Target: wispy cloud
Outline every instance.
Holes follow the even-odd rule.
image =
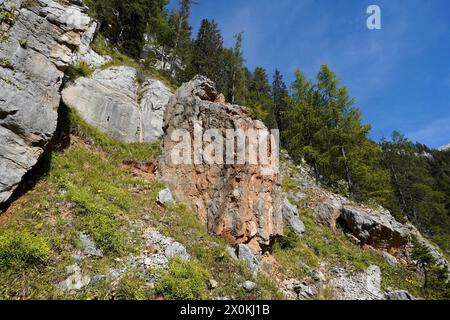
[[[436,148],[446,144],[450,143],[450,117],[436,120],[428,124],[426,124],[421,128],[419,130],[408,133],[407,136],[413,141],[420,142],[426,144],[431,147],[435,147]]]

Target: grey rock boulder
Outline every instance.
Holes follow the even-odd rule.
[[[158,161],[158,169],[162,181],[168,185],[178,201],[185,203],[198,215],[199,219],[208,229],[210,233],[225,238],[231,245],[247,244],[256,251],[260,251],[271,244],[273,237],[283,234],[281,176],[267,163],[246,164],[233,161],[234,165],[227,164],[222,161],[208,161],[204,156],[209,146],[206,140],[201,144],[202,136],[214,131],[214,141],[226,141],[227,131],[235,134],[237,129],[245,133],[258,131],[260,135],[270,133],[261,121],[252,119],[246,107],[225,103],[222,95],[217,91],[213,82],[203,76],[196,76],[193,80],[182,85],[170,99],[164,114],[162,154]],[[229,142],[224,155],[242,154],[243,145]],[[185,145],[191,144],[193,153],[184,152],[184,161],[179,162],[180,136]],[[273,144],[272,155],[276,154],[277,146]],[[220,156],[218,152],[215,160]]]
[[[57,287],[64,291],[76,291],[81,289],[89,285],[91,281],[90,277],[81,273],[81,271],[80,267],[76,264],[69,266],[66,269],[67,273],[71,275],[70,276],[64,280],[57,284]]]
[[[170,89],[159,80],[140,74],[136,69],[125,66],[120,66],[95,71],[91,78],[79,78],[65,88],[62,93],[64,103],[69,107],[75,110],[90,124],[106,134],[120,141],[129,143],[136,142],[153,142],[162,136],[163,116],[166,104],[172,94]]]
[[[243,244],[239,244],[237,248],[237,257],[244,262],[253,274],[255,275],[259,272],[260,266],[259,261],[252,251],[247,245]]]
[[[8,200],[27,172],[34,167],[43,154],[52,138],[57,126],[58,108],[60,104],[60,90],[65,70],[73,59],[74,50],[79,46],[81,37],[93,20],[84,12],[84,8],[74,5],[66,5],[50,0],[36,0],[33,6],[20,8],[22,1],[2,0],[0,4],[0,9],[9,11],[16,16],[16,22],[10,25],[3,22],[0,28],[7,39],[0,44],[0,110],[0,204]]]
[[[284,223],[290,227],[295,233],[299,235],[303,235],[304,234],[306,230],[304,225],[302,221],[300,220],[299,215],[298,207],[292,204],[291,203],[287,197],[285,197],[283,203],[283,217]]]
[[[330,199],[330,201],[320,203],[314,208],[313,213],[313,217],[315,221],[331,229],[332,230],[336,230],[336,226],[337,220],[341,214],[341,210],[342,206],[340,202]]]
[[[330,279],[329,284],[335,293],[335,297],[339,300],[384,300],[385,298],[384,292],[381,289],[381,271],[379,267],[375,265],[370,265],[366,271],[362,272],[348,272],[345,270],[338,268],[332,270],[335,276]]]
[[[96,257],[101,258],[104,256],[102,250],[97,247],[94,241],[90,239],[90,237],[83,233],[80,233],[80,241],[82,245],[83,249],[83,254],[86,256]]]
[[[166,188],[165,190],[160,191],[157,197],[156,202],[161,205],[171,204],[175,202],[174,201],[172,194],[170,190]]]
[[[351,233],[365,244],[368,244],[376,248],[396,248],[405,246],[409,242],[411,234],[406,226],[396,221],[392,215],[387,211],[365,209],[354,206],[344,206],[340,218],[345,229],[349,230]]]
[[[251,281],[248,280],[242,283],[242,287],[248,292],[251,292],[255,290],[257,286],[257,284]]]
[[[152,248],[152,250],[147,252],[142,258],[142,264],[146,267],[167,268],[171,259],[175,258],[179,258],[186,261],[191,259],[191,257],[184,246],[178,242],[171,238],[164,236],[156,230],[150,228],[145,231],[146,246]]]
[[[409,292],[405,290],[401,290],[393,291],[389,289],[386,292],[386,296],[388,300],[402,300],[404,301],[415,300],[415,299]]]

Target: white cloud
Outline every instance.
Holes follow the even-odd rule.
[[[450,143],[450,117],[436,120],[430,123],[426,124],[421,128],[416,131],[410,133],[406,135],[410,140],[419,142],[427,145],[431,147],[439,147],[446,144]]]

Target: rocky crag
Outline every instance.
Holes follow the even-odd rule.
[[[124,66],[96,70],[91,78],[83,77],[79,78],[65,88],[62,93],[63,101],[67,106],[74,109],[90,124],[114,138],[124,142],[154,142],[163,135],[162,127],[164,108],[173,92],[161,81],[142,74],[135,68]]]
[[[55,281],[55,288],[70,292],[93,286],[104,279],[118,280],[129,270],[139,269],[143,273],[154,267],[169,268],[170,260],[175,257],[188,261],[195,258],[195,247],[200,240],[177,236],[177,240],[160,233],[155,227],[166,226],[166,232],[174,227],[166,218],[177,203],[185,203],[197,216],[200,223],[206,225],[209,233],[224,238],[230,245],[225,249],[229,257],[243,260],[253,275],[264,274],[272,278],[286,299],[312,299],[328,288],[333,291],[333,299],[414,299],[407,291],[382,288],[382,271],[378,265],[365,265],[364,270],[355,271],[347,265],[331,265],[321,261],[312,270],[297,260],[295,268],[309,269],[306,277],[286,275],[282,261],[277,261],[272,249],[275,241],[282,238],[287,228],[303,241],[314,224],[338,237],[344,234],[353,244],[352,248],[381,257],[387,265],[408,268],[415,265],[411,253],[413,236],[427,247],[440,265],[450,268],[444,255],[411,225],[399,223],[386,209],[365,206],[333,193],[315,183],[306,164],[295,164],[283,153],[281,172],[267,173],[268,166],[251,164],[216,164],[196,163],[194,157],[209,144],[202,139],[197,145],[194,138],[213,128],[218,131],[215,139],[226,140],[226,130],[269,132],[263,123],[250,117],[247,108],[227,103],[211,81],[200,76],[181,86],[174,94],[163,82],[129,66],[102,67],[113,58],[99,55],[89,47],[98,29],[98,23],[90,18],[82,1],[69,1],[64,4],[50,0],[21,1],[17,0],[0,0],[0,205],[8,200],[22,180],[47,150],[58,124],[58,108],[61,102],[76,111],[87,123],[116,140],[128,143],[154,142],[161,139],[162,156],[150,166],[152,178],[156,166],[160,180],[167,185],[155,198],[142,200],[146,205],[138,223],[146,230],[142,235],[145,249],[139,248],[138,255],[115,257],[125,263],[119,267],[107,266],[109,271],[90,277],[80,263],[87,259],[103,259],[107,251],[101,250],[84,230],[78,230],[83,249],[77,248],[70,256],[71,262],[64,273],[69,277]],[[191,143],[188,163],[174,163],[171,156],[180,142],[172,137],[178,130],[185,130]],[[94,69],[92,76],[79,78],[62,85],[69,65],[84,62]],[[66,200],[55,199],[56,213],[76,217],[76,212],[66,213],[78,205],[65,190],[53,190]],[[134,195],[123,199],[147,196],[148,174],[139,187],[130,187],[127,180],[122,187]],[[242,289],[248,294],[259,291],[255,278],[242,282]],[[314,255],[310,251],[320,251],[315,238],[304,256]],[[219,246],[212,239],[201,243],[213,251]],[[306,224],[305,210],[311,213],[313,224]],[[162,216],[148,217],[149,206],[152,212],[164,212]],[[212,292],[221,284],[210,278]],[[153,285],[157,279],[144,277],[144,283]],[[291,187],[282,186],[282,179],[289,179]],[[95,188],[95,199],[104,192]],[[79,149],[93,151],[79,142]],[[243,151],[233,146],[233,155]],[[216,261],[226,260],[221,252]],[[183,246],[190,243],[189,251]],[[115,186],[108,189],[118,192]],[[51,214],[44,212],[44,219]],[[132,178],[140,175],[133,172]],[[43,226],[40,219],[37,226]]]
[[[6,201],[12,194],[24,176],[38,161],[52,138],[57,126],[58,109],[61,97],[59,92],[62,85],[65,70],[72,62],[76,49],[80,46],[83,33],[89,29],[93,21],[85,12],[85,8],[74,4],[79,2],[75,1],[68,5],[63,5],[51,0],[38,0],[31,2],[16,0],[1,0],[0,5],[0,168],[0,204]]]
[[[170,100],[166,108],[164,119],[164,136],[162,146],[162,157],[159,162],[159,170],[162,180],[168,184],[178,200],[187,203],[197,213],[201,221],[207,225],[210,232],[223,237],[233,244],[247,244],[256,252],[260,252],[262,248],[270,246],[272,240],[283,233],[282,202],[280,179],[279,173],[267,175],[263,174],[261,165],[238,165],[195,163],[195,154],[190,155],[186,164],[173,163],[171,153],[179,142],[174,141],[172,135],[178,130],[184,130],[193,138],[197,135],[194,131],[199,130],[201,138],[208,129],[218,130],[218,134],[226,141],[226,130],[241,130],[245,132],[251,129],[268,131],[261,121],[251,119],[245,107],[225,103],[222,95],[217,92],[212,82],[199,76],[190,82],[181,86]],[[207,143],[201,140],[198,145],[193,145],[194,154],[198,148],[203,149]],[[233,142],[234,153],[238,152]]]

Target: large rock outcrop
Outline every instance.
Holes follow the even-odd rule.
[[[361,241],[374,247],[385,248],[397,248],[405,246],[409,243],[411,234],[409,230],[402,224],[396,221],[392,215],[387,210],[372,210],[364,209],[349,205],[345,205],[342,210],[342,214],[339,218],[342,225]]]
[[[84,12],[85,8],[72,4],[66,5],[50,0],[23,1],[19,0],[0,0],[0,71],[0,204],[8,200],[27,172],[35,165],[53,136],[57,125],[57,112],[60,102],[60,89],[64,75],[64,71],[72,61],[74,51],[80,44],[82,35],[92,24],[91,18]]]
[[[62,94],[64,103],[71,108],[75,109],[87,122],[110,136],[124,142],[153,142],[162,136],[163,114],[167,103],[172,93],[170,89],[159,80],[142,75],[134,67],[120,66],[95,71],[91,78],[82,77],[77,79],[63,90]]]
[[[212,82],[203,77],[197,76],[194,80],[181,86],[170,100],[166,108],[164,119],[163,157],[159,161],[159,171],[162,178],[169,186],[178,200],[187,203],[198,214],[201,221],[206,224],[210,232],[223,237],[233,244],[248,244],[254,251],[258,251],[270,245],[273,238],[282,233],[283,227],[281,186],[279,172],[263,172],[269,167],[262,164],[221,164],[217,162],[210,164],[204,161],[197,162],[202,150],[206,152],[208,144],[204,138],[207,130],[217,130],[213,141],[226,140],[227,130],[247,132],[252,129],[267,133],[267,129],[261,121],[251,119],[246,108],[225,103],[223,96],[217,92]],[[173,139],[175,133],[188,132],[189,151],[193,151],[190,156],[187,151],[183,163],[176,163],[171,156],[180,142]],[[243,151],[236,146],[233,139],[232,149],[235,155]],[[271,152],[278,152],[274,147]],[[221,150],[215,150],[219,154]]]

